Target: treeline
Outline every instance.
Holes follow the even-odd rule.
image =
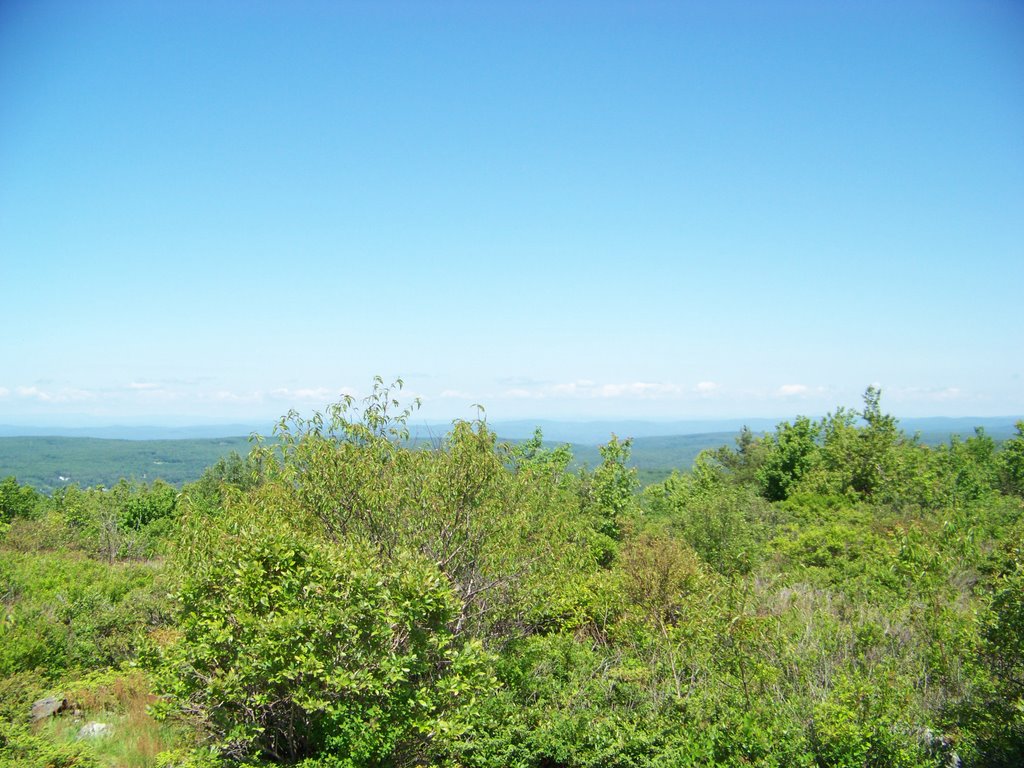
[[[6,611],[0,638],[0,765],[327,766],[1013,766],[1024,764],[1024,429],[999,446],[982,432],[930,448],[903,434],[870,388],[859,411],[840,409],[820,420],[798,418],[762,438],[743,431],[734,447],[703,452],[692,467],[640,492],[628,442],[612,437],[594,470],[574,470],[570,448],[545,448],[540,435],[517,445],[500,444],[484,421],[460,422],[434,450],[410,449],[406,425],[412,411],[381,381],[360,404],[348,398],[308,420],[291,413],[278,424],[276,441],[221,461],[181,492],[162,484],[121,484],[109,490],[68,488],[45,498],[9,479],[0,486],[0,590]],[[115,724],[114,737],[76,742],[72,714],[28,724],[30,704],[46,694],[64,698],[82,720],[102,716]]]

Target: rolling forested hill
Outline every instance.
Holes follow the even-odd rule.
[[[197,480],[206,468],[233,451],[245,455],[249,449],[248,437],[227,437],[212,439],[144,440],[107,439],[80,437],[0,437],[0,477],[15,476],[19,482],[48,493],[60,487],[75,484],[85,487],[100,485],[110,487],[123,478],[145,481],[160,479],[175,485]]]
[[[234,451],[243,456],[251,449],[248,436],[214,436],[216,427],[165,429],[137,427],[79,430],[77,434],[89,436],[0,436],[0,478],[14,476],[21,482],[48,493],[73,483],[85,487],[100,485],[110,487],[122,478],[144,481],[160,479],[177,486],[198,479],[205,468]],[[594,467],[601,462],[598,446],[606,442],[612,433],[633,439],[630,466],[637,468],[642,485],[663,480],[675,469],[688,469],[701,451],[732,444],[742,425],[742,420],[655,423],[647,422],[540,422],[547,446],[569,443],[576,467]],[[917,435],[922,443],[933,446],[945,443],[954,435],[970,436],[978,426],[998,442],[1014,435],[1014,419],[1008,418],[949,419],[939,418],[902,420],[901,425],[907,435]],[[500,439],[516,444],[529,436],[537,425],[526,422],[500,422],[493,425]],[[416,444],[431,445],[445,430],[445,425],[432,425],[413,432]],[[765,419],[748,420],[756,436],[771,430]],[[694,433],[686,431],[701,427],[714,429]],[[165,439],[140,439],[136,437],[157,435]],[[664,434],[669,429],[682,430],[677,434]],[[0,428],[0,435],[15,428]]]
[[[15,476],[19,482],[47,493],[68,485],[111,487],[123,478],[141,481],[163,480],[173,485],[179,485],[197,480],[206,468],[233,451],[244,456],[251,449],[248,437],[237,436],[209,439],[132,440],[79,437],[0,437],[0,477]],[[643,484],[663,479],[674,469],[688,467],[702,450],[732,443],[733,433],[712,433],[710,434],[639,438],[634,441],[632,465],[638,468]],[[596,444],[570,444],[577,466],[596,466],[601,460]]]

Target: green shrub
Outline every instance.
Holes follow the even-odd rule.
[[[947,762],[950,756],[941,749],[931,748],[922,738],[924,733],[907,718],[910,708],[907,682],[893,677],[873,679],[857,675],[841,675],[826,699],[815,708],[812,730],[812,738],[817,764],[822,768],[938,768]]]
[[[29,518],[35,516],[43,497],[30,486],[20,486],[12,475],[0,481],[0,523],[7,523],[18,517]]]
[[[491,683],[480,644],[457,640],[448,627],[459,611],[450,587],[436,567],[415,556],[398,554],[392,563],[384,563],[365,546],[348,539],[331,545],[281,524],[282,514],[261,518],[256,510],[248,509],[229,519],[211,547],[191,554],[180,595],[179,640],[167,652],[161,668],[161,688],[181,712],[196,716],[215,738],[220,751],[228,757],[264,756],[283,761],[336,755],[339,765],[366,765],[389,759],[412,759],[427,753],[433,743],[459,734],[467,727],[466,712]]]
[[[0,677],[38,669],[46,679],[55,679],[66,673],[116,665],[134,657],[140,640],[147,631],[163,624],[168,617],[160,570],[149,565],[100,563],[76,553],[5,553],[0,570],[0,590],[7,595],[5,613],[0,624]]]
[[[93,755],[88,744],[81,742],[74,744],[58,744],[33,733],[29,726],[0,720],[0,768],[101,768],[101,764]]]

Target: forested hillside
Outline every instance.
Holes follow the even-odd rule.
[[[20,482],[48,494],[71,485],[111,487],[124,478],[140,482],[164,481],[178,487],[198,480],[209,466],[236,453],[244,456],[249,450],[250,437],[140,440],[53,436],[0,437],[0,477],[13,476]],[[689,465],[701,451],[731,442],[732,432],[685,435],[645,437],[634,440],[630,465],[636,467],[643,484],[663,480],[677,467]],[[572,444],[573,468],[592,467],[602,462],[597,444]],[[408,446],[420,449],[432,447],[436,439],[412,437]],[[506,441],[514,444],[524,442],[520,439]]]
[[[462,422],[430,450],[411,447],[406,426],[414,408],[381,381],[361,403],[346,399],[309,419],[291,413],[278,424],[275,440],[219,461],[182,490],[163,483],[121,482],[106,490],[66,487],[46,496],[9,478],[0,485],[0,766],[421,766],[844,766],[1016,766],[1024,763],[1024,427],[999,446],[983,432],[931,447],[903,434],[870,387],[862,408],[781,423],[765,437],[744,430],[732,446],[703,451],[691,466],[641,490],[628,441],[610,437],[592,468],[575,468],[570,447],[546,447],[541,438],[503,445],[484,421]],[[46,696],[56,713],[30,712]]]
[[[179,429],[193,436],[149,438],[140,436],[175,434],[174,428],[135,428],[89,429],[90,435],[0,435],[0,477],[14,476],[20,482],[48,494],[70,485],[111,487],[123,478],[140,482],[164,481],[178,487],[198,480],[206,468],[234,453],[247,454],[251,438],[244,436],[195,437],[194,432],[215,432],[212,426]],[[568,442],[572,452],[571,469],[593,468],[602,462],[599,446],[613,433],[633,437],[628,465],[637,469],[641,486],[664,480],[675,469],[690,466],[701,452],[732,443],[736,431],[684,431],[713,425],[719,429],[727,422],[670,422],[663,424],[648,422],[544,422],[544,447],[551,448]],[[978,425],[963,419],[909,419],[900,425],[924,444],[935,446],[948,442],[953,434],[972,434]],[[531,438],[537,427],[525,428],[530,422],[503,422],[493,427],[499,441],[517,444]],[[429,425],[411,429],[410,448],[432,447],[448,428],[442,425]],[[1000,442],[1014,435],[1011,419],[980,418],[987,435]],[[108,432],[122,437],[96,436]],[[751,423],[761,425],[764,419],[754,419]],[[664,432],[671,429],[682,430],[677,434]],[[245,429],[242,425],[227,428]]]
[[[249,443],[248,437],[230,437],[199,439],[137,440],[50,436],[20,436],[16,437],[0,437],[0,476],[13,475],[23,483],[47,493],[73,485],[111,487],[123,478],[144,482],[158,480],[179,485],[197,480],[209,466],[233,452],[248,453]]]

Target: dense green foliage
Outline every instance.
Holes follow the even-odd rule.
[[[588,470],[576,467],[570,447],[548,448],[540,436],[514,444],[501,444],[484,421],[460,422],[429,451],[410,444],[405,426],[413,410],[378,379],[373,395],[361,403],[347,399],[306,420],[292,412],[278,424],[276,439],[243,456],[225,456],[181,492],[165,483],[115,483],[107,490],[70,487],[46,497],[10,479],[0,484],[0,592],[5,606],[0,641],[0,765],[220,765],[548,767],[613,766],[1017,766],[1024,758],[1024,430],[1000,445],[982,431],[932,447],[902,433],[871,387],[860,410],[840,409],[817,421],[801,416],[763,437],[742,431],[734,447],[704,451],[690,468],[640,490],[628,440],[611,439]],[[29,725],[28,705],[43,694],[64,694],[81,710],[104,711],[127,733],[150,733],[130,758],[62,735],[59,725]]]

